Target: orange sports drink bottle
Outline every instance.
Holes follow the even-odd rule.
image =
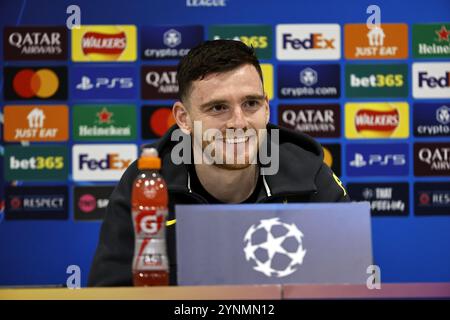
[[[135,247],[132,267],[133,281],[134,286],[167,286],[169,283],[169,263],[167,254],[166,239],[166,221],[168,213],[168,195],[167,186],[159,171],[161,167],[161,160],[158,156],[157,150],[153,148],[144,148],[138,162],[139,173],[133,183],[131,205],[132,215],[135,238]]]

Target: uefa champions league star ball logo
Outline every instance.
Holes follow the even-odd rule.
[[[244,251],[246,260],[254,262],[253,269],[264,274],[268,277],[275,277],[280,278],[285,277],[295,272],[299,266],[303,263],[303,259],[306,253],[302,245],[302,233],[295,224],[289,224],[279,221],[279,218],[263,219],[257,224],[251,226],[247,231],[244,237]]]

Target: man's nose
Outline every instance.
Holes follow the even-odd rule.
[[[229,120],[227,126],[229,128],[243,129],[247,127],[248,123],[244,113],[241,107],[239,106],[235,106],[237,107],[234,107],[232,112],[232,116]]]

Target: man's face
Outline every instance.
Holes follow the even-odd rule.
[[[203,79],[194,81],[189,95],[186,102],[190,120],[190,125],[193,129],[195,122],[202,124],[201,134],[193,130],[194,139],[197,143],[201,142],[203,154],[211,155],[216,159],[223,159],[222,163],[214,162],[214,165],[231,170],[242,169],[255,162],[258,150],[258,134],[260,129],[265,129],[269,118],[269,107],[267,97],[264,93],[263,85],[258,73],[253,65],[247,64],[227,72],[209,74]],[[208,134],[214,131],[221,135]]]

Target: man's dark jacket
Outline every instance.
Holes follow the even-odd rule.
[[[279,129],[279,171],[274,175],[262,175],[263,183],[259,183],[257,203],[318,202],[332,202],[349,201],[348,195],[329,167],[323,161],[323,151],[320,144],[307,135],[282,128],[269,124],[267,129]],[[106,214],[101,228],[99,242],[92,265],[88,282],[89,286],[132,286],[131,268],[134,250],[134,234],[130,208],[131,191],[133,181],[138,173],[137,164],[135,160],[128,168],[115,188],[111,195]],[[203,197],[191,189],[188,166],[184,164],[176,165],[171,161],[171,151],[177,142],[171,140],[171,132],[178,128],[174,125],[165,136],[150,146],[157,148],[162,161],[161,173],[167,182],[169,194],[169,220],[175,219],[173,207],[177,204],[202,204],[207,202]],[[167,241],[170,266],[170,284],[176,284],[175,224],[167,227]]]

